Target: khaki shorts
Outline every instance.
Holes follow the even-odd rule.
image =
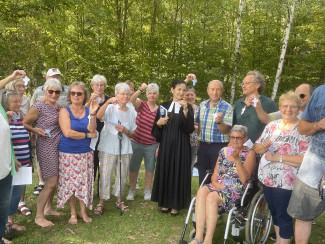
[[[297,178],[294,187],[289,204],[287,211],[290,216],[297,219],[304,221],[312,221],[322,213],[325,209],[325,201],[322,201],[318,194],[318,190],[307,185]]]

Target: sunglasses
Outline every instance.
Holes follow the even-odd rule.
[[[306,95],[304,94],[299,94],[300,98],[302,99],[306,97]]]
[[[70,92],[70,95],[73,96],[78,95],[76,96],[81,96],[85,93],[79,92],[75,92],[74,91]]]
[[[56,93],[54,94],[58,95],[62,92],[58,90],[57,91],[51,90],[47,90],[49,94],[51,94]]]

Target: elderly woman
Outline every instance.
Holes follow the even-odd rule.
[[[183,100],[186,88],[185,80],[175,80],[172,85],[171,91],[173,95],[173,100],[161,103],[156,115],[152,130],[152,135],[156,138],[156,142],[160,142],[152,194],[152,201],[158,202],[158,206],[162,207],[161,212],[166,213],[171,209],[170,215],[174,216],[178,215],[178,211],[189,206],[191,198],[191,162],[190,141],[189,136],[194,130],[194,118],[192,106]]]
[[[21,98],[21,102],[20,111],[22,117],[24,117],[27,113],[30,108],[30,99],[28,96],[24,95],[26,90],[26,88],[24,80],[21,78],[19,79],[17,79],[11,82],[6,85],[6,89],[18,91]]]
[[[9,121],[9,125],[11,132],[12,137],[11,138],[16,159],[20,162],[20,166],[26,167],[31,166],[30,153],[29,133],[27,131],[24,127],[21,119],[19,115],[20,113],[21,97],[18,91],[12,90],[0,90],[0,100],[3,107],[6,112]],[[25,189],[25,185],[14,185],[12,189],[8,214],[8,225],[10,225],[12,229],[19,231],[26,230],[25,226],[22,226],[14,223],[14,215],[16,212],[22,195]]]
[[[131,139],[132,143],[133,154],[130,163],[130,171],[129,175],[130,187],[129,193],[126,199],[129,200],[134,200],[135,195],[136,191],[136,183],[140,166],[143,159],[144,159],[145,169],[145,181],[144,200],[151,200],[151,189],[153,174],[155,167],[155,154],[158,144],[155,139],[151,134],[152,127],[158,107],[156,103],[159,95],[159,86],[155,83],[151,83],[148,85],[143,83],[139,89],[131,96],[130,100],[134,106],[137,112],[137,117],[136,122],[137,128],[135,132],[135,136]],[[147,101],[140,100],[138,97],[143,91],[147,91],[146,92]]]
[[[20,111],[19,111],[18,115],[22,118],[25,116],[30,108],[30,98],[24,94],[26,90],[25,81],[22,78],[14,80],[6,85],[5,88],[10,90],[14,90],[18,91],[21,99]],[[18,210],[21,214],[26,216],[31,215],[31,211],[26,205],[24,201],[25,195],[25,189],[22,195],[19,203]],[[25,188],[26,190],[26,185]]]
[[[196,235],[191,244],[198,244],[204,241],[207,244],[212,244],[213,236],[218,218],[218,207],[221,206],[225,209],[228,210],[235,206],[236,201],[241,197],[245,189],[246,183],[253,173],[256,165],[256,156],[254,151],[243,145],[247,138],[247,127],[240,125],[235,125],[232,129],[230,135],[230,141],[227,147],[220,150],[218,159],[211,178],[211,183],[202,187],[198,190],[195,208],[196,218]],[[205,223],[206,225],[206,233],[204,238],[204,233]]]
[[[52,209],[52,204],[55,188],[57,184],[59,169],[59,145],[61,137],[61,130],[59,124],[59,112],[62,107],[61,105],[57,103],[62,89],[61,83],[56,79],[48,79],[45,83],[43,89],[44,89],[45,97],[34,104],[32,106],[24,118],[23,123],[26,129],[31,132],[37,134],[36,147],[36,154],[39,161],[42,176],[45,182],[44,188],[40,193],[37,202],[37,211],[35,219],[35,223],[42,227],[46,227],[54,225],[53,223],[45,218],[45,215],[53,215],[57,216],[63,214]],[[31,126],[35,123],[35,127]]]
[[[0,242],[4,242],[3,238],[4,232],[7,216],[8,211],[10,194],[12,183],[12,177],[15,173],[15,163],[14,152],[12,149],[12,144],[11,139],[10,130],[7,117],[5,111],[0,102],[0,146],[1,144],[0,151],[1,156],[0,159],[0,220]],[[15,70],[11,75],[0,81],[0,90],[8,83],[15,79],[21,78],[26,76],[25,72],[21,70]]]
[[[263,190],[270,210],[272,214],[277,239],[276,243],[289,243],[293,233],[292,219],[287,213],[287,209],[295,181],[298,170],[308,146],[309,141],[309,137],[301,135],[297,131],[299,119],[297,117],[300,106],[300,99],[298,95],[292,91],[288,91],[279,98],[279,106],[282,117],[282,119],[271,122],[266,126],[261,136],[254,145],[255,153],[264,154],[260,162],[258,176],[263,185]]]
[[[196,124],[194,125],[195,131],[190,135],[191,151],[191,173],[193,170],[194,165],[196,162],[197,158],[198,138],[198,125]],[[187,86],[184,98],[192,107],[194,112],[194,121],[196,117],[197,117],[199,109],[199,106],[195,105],[196,95],[195,89],[193,87],[189,86]]]
[[[133,152],[130,138],[131,138],[135,135],[136,123],[136,111],[126,106],[130,99],[130,87],[125,83],[118,83],[115,87],[115,97],[108,100],[100,109],[97,114],[97,118],[104,121],[104,127],[101,134],[101,139],[98,146],[100,166],[100,174],[99,195],[100,201],[93,213],[96,215],[101,215],[104,208],[105,201],[110,200],[110,190],[112,177],[112,173],[115,172],[115,182],[112,193],[117,197],[116,207],[124,212],[128,212],[128,206],[126,206],[122,200],[122,197],[124,192],[128,174],[130,160]],[[120,146],[119,136],[121,140],[121,149]],[[112,104],[117,102],[117,105]]]
[[[93,169],[93,153],[90,147],[91,138],[97,138],[96,127],[96,113],[99,105],[97,100],[91,100],[89,108],[84,105],[89,98],[89,93],[84,83],[76,81],[72,83],[69,88],[69,93],[68,102],[72,104],[60,110],[59,119],[59,123],[63,134],[59,146],[59,177],[57,195],[58,200],[56,205],[60,208],[63,208],[66,201],[69,201],[71,216],[69,220],[69,224],[77,224],[76,198],[80,204],[80,214],[84,222],[89,223],[93,221],[87,214],[86,207],[92,209],[93,201],[93,188],[94,184]]]
[[[86,106],[89,107],[91,101],[96,100],[99,104],[99,108],[106,103],[106,102],[109,98],[108,96],[104,94],[105,90],[106,85],[107,87],[107,82],[106,78],[102,75],[96,74],[91,80],[91,84],[92,92],[90,96],[90,99],[87,101]],[[100,139],[100,134],[102,129],[104,125],[104,122],[103,122],[98,119],[96,119],[97,126],[95,130],[99,133],[98,138],[94,152],[94,180],[96,179],[96,175],[98,170],[98,189],[98,196],[99,194],[99,180],[100,176],[99,171],[99,165],[98,150],[97,150]]]

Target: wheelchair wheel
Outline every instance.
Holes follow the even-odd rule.
[[[272,218],[270,210],[268,208],[267,203],[264,197],[264,193],[261,189],[253,198],[249,207],[247,215],[247,221],[245,227],[245,234],[246,242],[253,244],[264,244],[268,237],[272,223]]]

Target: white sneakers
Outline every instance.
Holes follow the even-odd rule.
[[[137,190],[130,189],[127,198],[126,196],[126,200],[131,201],[133,201],[135,197],[136,191]],[[148,190],[145,190],[144,193],[144,200],[149,201],[147,200],[151,200],[151,192],[148,188]]]
[[[148,200],[146,201],[151,200],[151,191],[149,190],[145,190],[144,193],[144,200]]]
[[[133,201],[136,193],[136,190],[134,190],[130,189],[127,198],[126,196],[126,200]]]

